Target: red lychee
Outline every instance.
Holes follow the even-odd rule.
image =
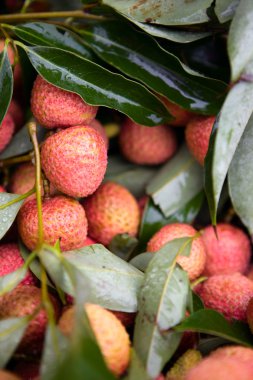
[[[109,311],[98,305],[92,304],[86,304],[85,309],[91,326],[108,368],[118,377],[124,373],[128,366],[130,358],[130,339],[124,327],[118,319]],[[73,330],[74,320],[74,308],[72,307],[64,312],[59,322],[59,326],[61,330],[66,336],[70,336]]]
[[[168,126],[164,125],[160,125],[153,127],[148,127],[135,123],[130,119],[126,119],[120,130],[119,141],[120,147],[123,154],[128,160],[136,164],[155,165],[163,163],[173,156],[177,148],[177,142],[175,132]]]
[[[8,113],[12,116],[15,126],[16,130],[20,129],[24,124],[25,116],[24,118],[24,113],[22,108],[18,102],[16,100],[12,99],[8,109]]]
[[[220,274],[229,274],[237,272],[245,273],[249,265],[251,253],[250,241],[246,234],[240,229],[229,224],[221,223],[216,226],[217,239],[213,226],[209,226],[205,228],[202,237],[204,243],[206,248],[207,257],[204,271],[204,275],[208,276]]]
[[[54,245],[60,238],[60,246],[62,251],[73,250],[84,246],[87,234],[87,221],[83,207],[79,203],[78,201],[68,197],[59,195],[52,198],[47,198],[43,200],[42,207],[43,218],[44,240],[47,244]],[[38,215],[36,199],[28,201],[22,206],[18,215],[18,227],[19,233],[25,245],[31,250],[35,248],[38,241]]]
[[[14,132],[15,127],[14,122],[10,114],[8,113],[7,113],[4,118],[0,126],[0,152],[2,152],[10,142]]]
[[[249,301],[253,296],[253,282],[246,277],[239,273],[234,274],[216,275],[210,277],[203,283],[197,286],[196,291],[201,298],[207,308],[213,309],[221,313],[229,320],[234,319],[246,321],[246,312]]]
[[[65,194],[75,197],[85,197],[95,192],[102,181],[107,167],[107,150],[103,139],[97,131],[87,126],[76,126],[61,131],[47,138],[42,147],[41,156],[42,167],[46,176],[57,189]]]
[[[109,145],[109,141],[108,137],[106,133],[106,131],[102,124],[96,119],[93,119],[89,124],[89,125],[100,133],[104,140],[105,144],[108,150]]]
[[[187,237],[192,237],[198,233],[191,225],[180,223],[173,223],[175,224],[170,224],[163,227],[152,237],[148,243],[147,247],[147,251],[151,252],[155,252],[159,250],[162,246],[171,241],[178,238]],[[203,272],[206,260],[206,256],[204,244],[201,237],[197,237],[192,242],[191,251],[189,256],[179,256],[177,259],[178,264],[188,273],[190,280],[194,280]]]
[[[252,333],[253,333],[253,298],[251,298],[247,306],[246,315],[248,324]]]
[[[131,313],[119,311],[109,310],[111,312],[120,320],[123,325],[127,328],[131,327],[134,323],[135,322],[136,314],[135,312],[131,312]]]
[[[88,236],[87,237],[84,243],[84,246],[87,246],[92,245],[98,243],[96,241],[92,239]]]
[[[14,373],[22,378],[22,380],[39,380],[40,364],[38,360],[36,360],[29,358],[20,358],[15,361],[12,366],[12,369]]]
[[[196,160],[203,166],[206,154],[207,154],[210,137],[213,125],[215,121],[215,116],[205,117],[197,116],[188,123],[185,130],[185,137],[187,145],[190,151]]]
[[[167,108],[171,114],[175,119],[171,121],[170,122],[169,124],[173,126],[185,126],[191,119],[194,115],[194,114],[173,103],[168,99],[164,97],[160,97],[164,104]]]
[[[42,303],[41,290],[33,286],[21,286],[23,287],[18,287],[0,298],[0,320],[16,317],[21,317],[31,315],[40,307]],[[45,309],[43,308],[39,310],[37,315],[31,320],[19,345],[18,352],[24,354],[36,354],[41,352],[46,327],[48,320]],[[59,304],[55,297],[50,295],[50,299],[53,305],[55,313],[55,318],[57,321],[59,314]]]
[[[140,214],[138,204],[132,194],[123,186],[113,182],[108,182],[101,185],[95,193],[84,201],[84,205],[88,221],[89,229],[89,235],[96,240],[104,245],[108,245],[116,234],[127,233],[135,237],[137,233],[140,220]]]
[[[221,361],[225,358],[231,358],[235,360],[239,360],[240,362],[249,363],[253,363],[253,349],[251,348],[246,347],[237,345],[231,345],[227,346],[224,346],[217,349],[210,354],[210,357],[220,359]]]
[[[9,243],[11,244],[1,244],[0,247],[0,277],[4,276],[15,271],[24,265],[24,261],[21,255],[18,245],[14,243]],[[26,276],[22,282],[20,283],[23,285],[36,285],[36,281],[31,272],[29,271],[28,271]]]
[[[0,192],[6,192],[5,188],[4,187],[0,185]]]
[[[98,108],[97,107],[86,104],[79,95],[59,88],[49,83],[40,76],[37,76],[33,87],[31,99],[31,109],[33,114],[40,124],[47,128],[63,128],[78,125],[88,124],[95,118]]]

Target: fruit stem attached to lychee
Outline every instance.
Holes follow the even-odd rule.
[[[33,154],[29,153],[28,154],[16,157],[9,158],[1,160],[0,161],[0,168],[3,167],[11,166],[12,165],[18,163],[26,162],[30,161],[33,156]]]

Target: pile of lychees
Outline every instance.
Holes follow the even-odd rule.
[[[37,123],[49,131],[41,146],[40,154],[43,179],[41,183],[42,203],[43,242],[53,246],[58,243],[62,252],[76,249],[89,245],[99,243],[107,247],[116,235],[125,233],[137,237],[143,210],[148,198],[136,199],[126,187],[111,181],[103,181],[106,172],[109,140],[102,124],[95,118],[99,108],[87,104],[76,94],[57,88],[38,75],[31,93],[31,110]],[[202,275],[206,278],[193,289],[201,298],[205,306],[220,312],[230,321],[234,319],[247,322],[253,330],[253,276],[250,268],[251,254],[251,245],[247,234],[241,229],[228,223],[219,223],[215,230],[211,225],[203,227],[200,233],[191,225],[182,223],[173,223],[164,226],[148,241],[146,251],[155,253],[168,242],[181,237],[194,237],[189,256],[179,256],[177,262],[188,274],[190,281],[197,282]],[[164,103],[175,117],[171,125],[159,125],[153,128],[137,124],[126,117],[120,128],[118,142],[123,157],[133,163],[143,165],[159,165],[169,160],[176,152],[178,147],[177,126],[185,126],[185,140],[190,151],[199,163],[203,165],[215,116],[205,117],[191,114],[165,99]],[[42,298],[39,280],[29,271],[23,281],[13,290],[0,297],[0,320],[34,314],[16,351],[10,369],[14,374],[0,371],[0,379],[38,379],[40,361],[48,318],[46,310],[40,307]],[[196,339],[192,339],[192,334],[185,334],[184,353],[174,365],[165,369],[167,380],[222,380],[227,376],[231,379],[253,379],[253,349],[238,346],[228,346],[218,349],[203,359],[195,347]],[[111,372],[119,377],[127,372],[130,360],[131,334],[136,314],[104,309],[101,305],[89,304],[83,305],[106,363]],[[0,277],[15,271],[24,264],[18,243],[18,237],[31,252],[39,245],[39,218],[36,196],[33,194],[26,198],[18,214],[16,222],[0,246]],[[25,194],[35,187],[35,162],[31,161],[15,166],[6,189],[0,189],[16,194]],[[22,107],[13,99],[0,127],[0,152],[4,151],[15,133],[24,124],[24,113]],[[66,337],[70,337],[74,327],[74,298],[67,296],[67,304],[63,305],[56,293],[50,292],[50,298],[54,311],[54,317],[61,331]],[[15,74],[15,86],[20,86],[20,69],[16,65]],[[9,49],[10,61],[14,61],[13,50]],[[166,378],[161,374],[159,380]]]

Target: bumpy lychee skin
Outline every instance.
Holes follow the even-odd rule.
[[[93,119],[89,124],[89,125],[100,133],[104,140],[105,144],[108,150],[109,145],[109,141],[108,137],[106,133],[106,131],[102,124],[96,119]]]
[[[196,288],[196,291],[201,298],[207,308],[213,309],[221,313],[229,320],[234,319],[246,321],[246,312],[249,301],[253,296],[253,282],[246,277],[239,273],[236,274],[216,275],[210,277]]]
[[[46,176],[53,185],[60,191],[70,196],[77,197],[85,197],[95,192],[103,180],[107,165],[107,149],[103,139],[97,131],[87,126],[76,126],[61,131],[47,138],[42,147],[41,156],[42,167]]]
[[[86,304],[85,309],[91,326],[106,363],[108,367],[115,375],[119,376],[124,373],[128,366],[130,358],[130,339],[124,327],[118,319],[109,311],[98,305],[92,304]],[[59,324],[60,329],[66,336],[70,336],[73,330],[74,320],[74,308],[72,307],[66,310],[60,319]]]
[[[231,345],[227,346],[224,346],[220,348],[217,349],[210,354],[210,357],[215,358],[222,360],[225,358],[231,358],[235,360],[239,360],[240,362],[249,363],[253,363],[253,349],[247,347],[236,345]]]
[[[192,349],[190,349],[185,352],[176,362],[166,375],[166,380],[184,380],[187,372],[201,361],[202,357],[201,353],[199,351]]]
[[[19,104],[16,100],[12,99],[8,109],[8,114],[9,112],[12,117],[15,125],[15,129],[17,130],[21,128],[24,124],[24,121],[25,119],[23,110]]]
[[[191,120],[187,125],[185,132],[185,136],[187,145],[190,151],[196,160],[203,166],[206,154],[207,154],[210,137],[215,118],[214,116],[204,117],[198,116]]]
[[[73,250],[84,246],[87,235],[87,221],[83,207],[74,199],[64,196],[55,196],[55,197],[44,200],[42,204],[44,235],[44,241],[53,246],[60,238],[60,246],[62,251]],[[18,227],[19,233],[25,245],[31,250],[35,248],[38,241],[38,216],[36,199],[34,199],[29,201],[22,206],[18,215]]]
[[[0,370],[0,380],[22,380],[21,378],[10,372],[5,370]]]
[[[216,226],[217,239],[213,226],[209,226],[205,228],[202,237],[204,243],[206,248],[207,257],[204,271],[204,275],[209,276],[219,274],[229,274],[238,272],[245,273],[249,266],[251,251],[250,241],[246,234],[240,229],[229,224],[221,223]]]
[[[253,335],[253,298],[251,298],[247,306],[246,315],[248,324]]]
[[[135,123],[131,119],[126,119],[121,128],[119,138],[120,149],[127,160],[137,164],[151,165],[155,165],[163,163],[173,156],[177,148],[177,140],[174,131],[169,126],[163,125],[152,127],[148,127]]]
[[[162,100],[164,104],[167,108],[171,114],[175,119],[169,122],[170,125],[175,126],[184,126],[192,119],[193,115],[192,113],[175,104],[171,102],[166,98],[165,97],[161,97]]]
[[[24,261],[21,255],[18,245],[13,243],[9,243],[11,244],[1,244],[0,247],[0,277],[4,276],[15,271],[24,265]],[[36,285],[36,281],[31,272],[29,271],[28,271],[26,276],[22,282],[20,283],[23,285]]]
[[[14,122],[10,114],[8,113],[7,113],[4,118],[0,126],[0,152],[2,152],[10,142],[14,132],[15,126]]]
[[[140,220],[140,213],[137,201],[135,199],[131,193],[123,186],[112,182],[108,182],[101,185],[97,191],[91,196],[85,200],[83,204],[86,212],[89,227],[88,231],[90,236],[99,242],[105,245],[109,244],[114,236],[118,234],[125,233],[135,236],[137,233]]]
[[[164,245],[170,241],[174,239],[185,237],[191,237],[197,234],[197,231],[191,226],[187,224],[179,223],[173,223],[175,224],[170,224],[163,227],[152,237],[148,243],[147,247],[147,251],[152,252],[156,252]],[[197,237],[199,238],[194,239],[192,243],[190,255],[188,256],[179,256],[177,259],[178,264],[187,272],[190,280],[196,279],[203,271],[205,266],[206,256],[205,248],[201,237]]]
[[[21,286],[23,287],[18,287],[0,298],[0,320],[15,317],[21,317],[33,314],[42,303],[41,290],[33,286]],[[41,352],[46,327],[48,321],[46,311],[42,308],[35,317],[29,324],[21,341],[18,348],[18,352],[24,354],[35,354]],[[53,296],[49,296],[53,305],[56,319],[58,319],[60,308],[57,300]]]
[[[37,76],[33,87],[31,99],[31,109],[33,114],[38,121],[42,125],[47,128],[63,128],[78,125],[88,124],[95,118],[98,108],[97,107],[86,104],[79,95],[59,88],[45,81],[41,76]]]

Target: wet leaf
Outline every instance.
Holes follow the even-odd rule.
[[[165,217],[171,216],[172,214],[181,209],[194,197],[200,192],[203,186],[203,172],[200,166],[191,155],[184,145],[175,156],[164,165],[153,179],[148,185],[146,191],[152,198],[156,206],[159,206]]]
[[[127,115],[135,121],[144,125],[151,126],[166,122],[170,117],[167,110],[161,102],[143,86],[120,75],[113,73],[94,63],[86,59],[80,57],[72,53],[67,52],[57,48],[45,47],[26,47],[22,45],[25,49],[32,64],[39,74],[49,82],[63,89],[79,94],[88,104],[97,105],[101,105],[118,110]]]
[[[3,51],[0,55],[0,95],[1,93],[0,100],[0,126],[1,124],[3,119],[7,111],[12,97],[13,89],[13,78],[12,69],[8,56],[7,52],[7,48],[5,47]]]
[[[179,254],[188,254],[191,247],[189,238],[176,239],[166,244],[162,249],[155,253],[153,258],[150,262],[146,271],[143,284],[139,296],[139,312],[136,319],[134,335],[134,347],[138,355],[145,367],[149,375],[153,378],[159,375],[164,365],[171,357],[174,353],[180,341],[181,335],[172,331],[171,328],[178,324],[184,318],[188,299],[189,285],[188,276],[176,263],[176,259]]]
[[[10,202],[19,197],[21,196],[19,195],[7,193],[0,193],[0,240],[2,239],[13,223],[19,210],[23,204],[24,200],[19,201],[7,207],[3,208],[2,207],[6,204]]]
[[[209,309],[203,309],[196,312],[189,317],[185,319],[182,323],[174,328],[174,330],[179,332],[190,331],[195,331],[213,335],[226,339],[237,344],[246,346],[253,347],[253,340],[252,335],[247,324],[242,322],[237,321],[233,322],[228,322],[223,315],[213,310]]]
[[[253,141],[253,114],[252,114],[242,137],[236,151],[230,166],[228,174],[229,191],[233,206],[237,214],[248,229],[251,235],[253,234],[253,201],[252,197],[253,193],[253,167],[252,169],[253,155],[252,147]]]

